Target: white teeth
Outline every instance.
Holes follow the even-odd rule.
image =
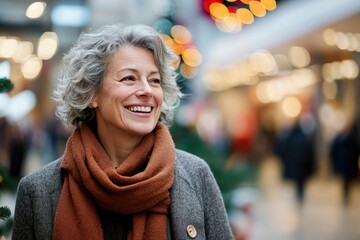
[[[148,113],[151,112],[151,107],[147,106],[133,106],[131,107],[127,107],[127,109],[133,112],[144,112]]]

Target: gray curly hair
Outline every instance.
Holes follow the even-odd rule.
[[[176,73],[174,67],[174,62],[179,58],[165,44],[161,36],[151,27],[144,25],[132,25],[115,24],[104,26],[91,33],[82,33],[73,47],[63,58],[59,71],[58,83],[53,93],[53,98],[57,103],[56,116],[66,125],[72,127],[78,127],[83,123],[92,120],[94,116],[94,110],[88,107],[94,96],[101,86],[106,69],[110,59],[117,51],[121,46],[130,45],[141,47],[149,50],[153,53],[155,62],[159,70],[162,81],[161,84],[164,94],[164,100],[160,117],[160,121],[169,127],[172,123],[174,112],[179,103],[182,94],[176,82]]]

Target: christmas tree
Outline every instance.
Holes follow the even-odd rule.
[[[13,89],[13,85],[10,80],[4,77],[2,78],[0,78],[0,93],[4,93],[8,92]]]
[[[1,78],[0,79],[0,94],[2,93],[6,93],[12,90],[13,89],[13,85],[10,79],[3,77]],[[6,220],[11,216],[11,212],[9,208],[7,206],[4,206],[0,207],[0,219],[4,221],[5,220]],[[4,176],[7,174],[1,174],[0,179],[1,177],[0,185],[4,185],[4,183],[7,183],[6,179],[4,179]],[[5,224],[6,227],[9,224]],[[2,228],[1,231],[2,233]]]

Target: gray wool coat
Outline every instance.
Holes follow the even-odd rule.
[[[205,161],[189,153],[180,150],[176,150],[175,171],[175,176],[173,185],[171,189],[170,221],[172,238],[177,240],[194,239],[223,240],[233,239],[224,205],[218,186],[215,181],[214,177]],[[52,233],[55,215],[63,181],[61,174],[60,166],[61,158],[28,175],[21,180],[18,187],[16,204],[14,216],[14,222],[12,238],[14,240],[40,239],[38,240],[52,239]],[[74,236],[69,236],[69,239],[74,239]]]

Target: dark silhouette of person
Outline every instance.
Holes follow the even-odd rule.
[[[18,125],[10,122],[5,117],[1,117],[0,120],[0,150],[6,152],[1,155],[1,163],[3,168],[7,169],[10,175],[19,179],[20,179],[22,173],[22,169],[25,161],[27,150],[27,145],[24,134]]]
[[[286,129],[282,132],[280,134],[276,141],[275,146],[275,154],[277,154],[281,160],[282,164],[283,175],[284,179],[289,180],[294,182],[296,186],[296,192],[297,198],[300,203],[303,201],[304,195],[304,191],[305,185],[307,180],[313,172],[314,168],[314,145],[309,137],[304,132],[298,122],[293,127]]]
[[[8,149],[9,153],[10,175],[19,178],[19,180],[22,175],[22,169],[25,161],[27,150],[27,144],[25,140],[25,136],[19,127],[15,125],[13,125],[11,131],[11,136],[10,136]]]
[[[359,142],[357,138],[358,129],[355,124],[346,127],[337,134],[333,140],[330,145],[330,155],[332,166],[334,173],[342,177],[343,183],[343,193],[344,203],[348,204],[349,198],[349,194],[351,183],[354,180],[359,177],[359,168],[358,164],[360,151]]]

